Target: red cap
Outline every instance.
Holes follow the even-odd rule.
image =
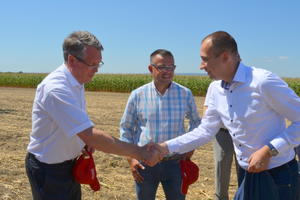
[[[190,184],[192,184],[197,181],[197,180],[199,176],[199,169],[197,165],[193,162],[190,160],[181,160],[180,163],[181,172],[182,178],[182,182],[181,191],[183,194],[187,194],[188,188]]]
[[[91,153],[87,151],[88,155],[89,156],[82,155],[78,158],[73,168],[73,175],[76,181],[80,183],[81,184],[89,184],[92,190],[96,191],[100,190],[100,184],[97,178],[96,170],[92,154]]]

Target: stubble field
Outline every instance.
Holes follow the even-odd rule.
[[[0,87],[0,179],[0,200],[26,200],[31,199],[31,193],[24,166],[24,160],[26,153],[26,148],[29,141],[29,134],[31,130],[31,110],[35,89],[13,88]],[[100,192],[92,192],[88,186],[82,185],[83,196],[82,200],[131,200],[135,199],[135,194],[134,183],[126,159],[119,156],[105,154],[101,152],[95,152],[94,157],[96,164],[98,176],[102,186]],[[90,118],[95,124],[97,128],[103,130],[116,137],[119,137],[119,121],[123,113],[129,94],[125,93],[91,92],[86,92],[87,108]],[[213,152],[211,143],[197,149],[192,159],[200,168],[200,177],[196,183],[190,186],[186,200],[206,200],[213,199],[214,189],[214,171]],[[235,171],[232,167],[231,185],[229,190],[231,199],[237,187]],[[194,97],[200,114],[202,113],[203,97]],[[165,199],[161,186],[157,193],[157,200]]]

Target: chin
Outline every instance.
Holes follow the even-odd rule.
[[[89,78],[85,80],[84,83],[87,83],[92,81],[92,78]]]
[[[208,73],[208,77],[211,79],[215,80],[215,78],[209,74]]]

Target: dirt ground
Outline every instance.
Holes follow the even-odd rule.
[[[7,88],[0,88],[0,185],[0,200],[26,200],[31,199],[31,193],[24,166],[24,160],[29,139],[29,134],[31,130],[31,110],[35,89]],[[92,192],[88,185],[82,185],[83,197],[84,200],[131,200],[135,199],[135,194],[134,183],[126,160],[119,156],[105,154],[97,151],[94,155],[98,174],[102,187],[100,191],[96,192]],[[123,93],[86,92],[87,105],[87,109],[92,121],[96,124],[96,128],[101,129],[114,136],[119,137],[119,121],[123,113],[126,102],[129,94]],[[206,200],[213,199],[214,189],[214,169],[212,145],[210,143],[197,149],[192,160],[198,164],[200,168],[200,177],[196,183],[190,186],[186,200]],[[232,172],[230,188],[230,198],[232,198],[237,187],[236,176],[234,168],[232,166]],[[203,97],[196,97],[195,99],[200,113],[202,113]],[[157,193],[157,200],[165,199],[161,186]]]

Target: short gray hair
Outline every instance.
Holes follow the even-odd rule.
[[[92,33],[85,31],[76,31],[72,33],[64,40],[63,46],[64,60],[67,61],[68,57],[69,54],[82,58],[86,55],[85,54],[86,46],[90,46],[94,47],[100,51],[104,50],[103,49],[103,47],[97,38]]]

